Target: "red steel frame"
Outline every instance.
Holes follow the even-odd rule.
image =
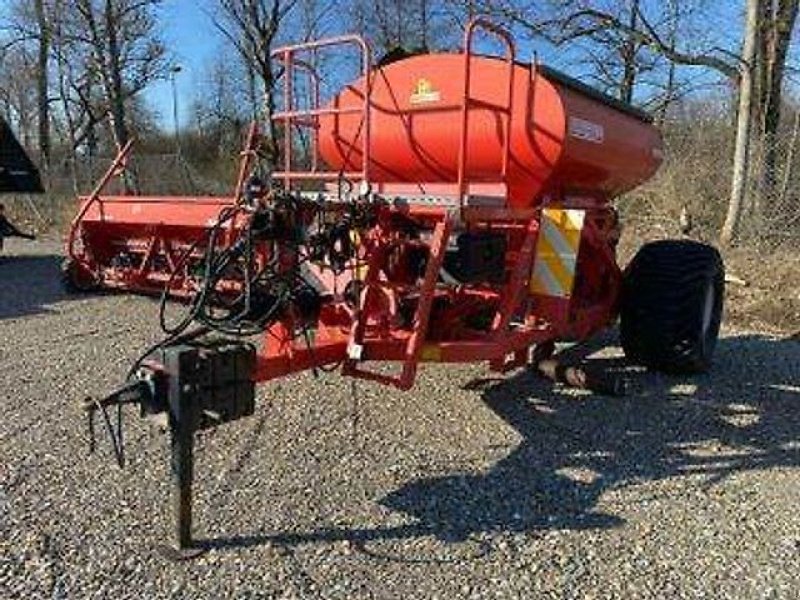
[[[568,338],[584,339],[605,326],[615,317],[620,275],[609,239],[616,231],[603,215],[610,210],[605,198],[557,198],[559,207],[587,210],[581,245],[592,250],[579,253],[576,274],[603,272],[609,289],[599,298],[533,298],[529,291],[543,203],[523,209],[469,206],[465,199],[470,185],[468,174],[470,109],[486,107],[505,116],[503,159],[497,182],[504,183],[511,154],[510,142],[516,50],[509,33],[479,18],[468,25],[464,40],[464,90],[461,107],[457,182],[437,185],[459,200],[455,208],[409,203],[403,207],[386,205],[381,211],[379,223],[362,241],[352,274],[366,266],[360,299],[352,309],[340,300],[323,306],[312,341],[299,339],[290,316],[272,326],[265,334],[254,378],[261,381],[316,367],[339,364],[346,375],[407,389],[413,385],[420,362],[489,362],[493,370],[504,371],[526,363],[531,346]],[[126,168],[132,144],[125,146],[91,195],[85,198],[68,235],[67,254],[87,275],[107,287],[157,293],[166,285],[174,296],[192,295],[195,284],[185,271],[194,256],[191,246],[203,238],[223,208],[239,206],[257,154],[258,136],[255,126],[249,130],[233,197],[193,199],[103,195],[109,182]],[[275,124],[283,127],[282,170],[272,174],[288,192],[344,178],[365,184],[369,191],[371,163],[372,69],[370,48],[360,36],[343,36],[276,49],[271,57],[283,65],[283,107],[272,116]],[[464,230],[504,230],[511,241],[505,261],[510,275],[503,286],[440,286],[440,272],[451,235]],[[316,54],[321,50],[349,46],[360,50],[365,89],[363,106],[347,109],[321,106]],[[395,239],[391,216],[401,211],[427,227],[429,255],[422,280],[412,285],[389,281],[381,266]],[[319,116],[350,112],[362,114],[361,170],[345,173],[321,170],[319,163]],[[503,41],[510,78],[506,101],[496,106],[471,98],[471,63],[475,33],[481,29]],[[431,322],[437,297],[452,300],[447,319],[454,323],[476,304],[494,311],[488,330],[453,333],[447,322]],[[314,136],[310,170],[295,170],[294,130],[299,127],[311,128]],[[411,329],[398,327],[393,323],[399,294],[417,298]],[[301,71],[312,85],[312,107],[296,108],[294,78]],[[123,268],[107,264],[115,243],[137,256],[137,263]],[[365,369],[365,361],[399,361],[401,369],[393,375]],[[229,222],[228,244],[247,217],[244,210]],[[532,65],[528,102],[531,107],[535,70]],[[311,62],[302,58],[311,52]]]
[[[468,140],[470,109],[478,107],[487,108],[502,114],[505,122],[503,152],[500,176],[501,180],[505,181],[511,153],[511,122],[513,111],[513,96],[516,53],[515,45],[509,33],[484,18],[477,18],[470,21],[467,26],[464,39],[464,85],[462,101],[460,136],[458,163],[458,179],[457,188],[460,207],[463,216],[465,195],[467,188],[467,180]],[[478,29],[482,29],[496,36],[505,46],[505,60],[508,66],[508,78],[507,101],[503,107],[479,101],[471,97],[471,84],[473,49],[475,33]]]

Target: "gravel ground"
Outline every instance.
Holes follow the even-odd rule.
[[[632,371],[634,392],[626,399],[610,399],[550,386],[524,372],[493,380],[482,367],[426,367],[414,392],[405,394],[359,382],[354,401],[350,382],[329,374],[318,381],[309,375],[262,386],[256,416],[199,436],[196,534],[213,548],[194,563],[169,564],[155,550],[170,528],[166,438],[132,414],[127,419],[128,466],[119,471],[104,437],[97,456],[86,456],[84,424],[76,405],[83,396],[110,390],[142,347],[158,338],[154,301],[121,295],[65,298],[58,285],[59,244],[11,242],[0,262],[0,393],[4,417],[0,422],[0,598],[296,598],[675,598],[798,598],[800,585],[800,343],[757,332],[726,330],[712,375],[678,379]],[[592,359],[621,369],[613,335]]]

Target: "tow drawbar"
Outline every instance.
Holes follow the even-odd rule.
[[[192,487],[194,471],[194,433],[253,415],[255,407],[255,388],[252,376],[255,366],[255,347],[248,343],[221,339],[188,342],[159,348],[143,360],[140,367],[128,382],[104,398],[83,400],[82,408],[87,414],[90,452],[96,449],[95,423],[97,414],[101,414],[110,437],[117,462],[121,468],[125,465],[122,410],[125,405],[139,404],[141,416],[166,422],[171,433],[171,466],[173,503],[175,515],[174,541],[161,548],[163,554],[173,560],[186,560],[202,554],[206,549],[192,539]],[[108,413],[111,408],[117,408],[115,419]]]

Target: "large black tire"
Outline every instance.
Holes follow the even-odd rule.
[[[642,247],[626,270],[623,281],[621,304],[621,340],[626,356],[631,362],[668,373],[697,373],[707,371],[711,365],[722,318],[725,282],[723,261],[718,251],[711,246],[687,240],[668,240],[650,243]]]
[[[79,294],[97,291],[99,287],[98,283],[94,277],[84,269],[73,259],[67,258],[62,262],[60,272],[62,288],[69,294]]]

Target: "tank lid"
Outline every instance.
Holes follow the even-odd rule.
[[[645,111],[602,92],[564,73],[546,65],[539,65],[538,68],[541,74],[546,78],[589,97],[606,105],[632,116],[649,124],[653,124],[653,117]]]

